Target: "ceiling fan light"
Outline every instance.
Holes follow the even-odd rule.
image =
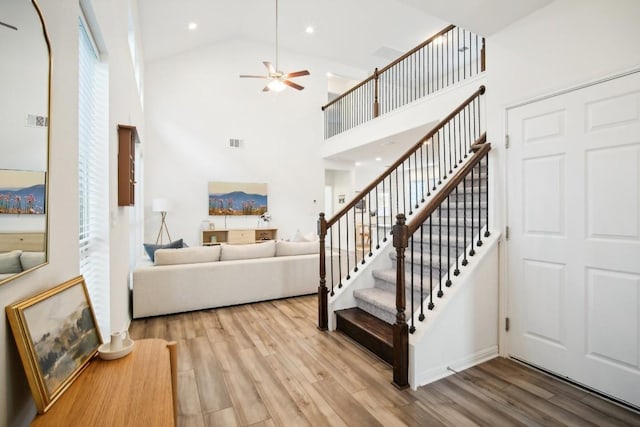
[[[281,81],[277,79],[273,79],[267,84],[268,88],[272,91],[279,92],[285,89],[286,85]]]

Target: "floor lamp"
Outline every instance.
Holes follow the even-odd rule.
[[[161,245],[163,241],[163,231],[167,231],[166,232],[170,243],[171,239],[168,228],[166,224],[166,215],[168,211],[168,203],[167,199],[161,198],[157,198],[152,200],[152,212],[161,212],[161,225],[157,237],[156,244],[160,243]]]

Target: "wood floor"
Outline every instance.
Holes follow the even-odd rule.
[[[414,391],[396,389],[391,383],[391,368],[340,333],[327,333],[316,330],[317,305],[315,295],[240,306],[144,319],[133,321],[130,330],[132,339],[155,337],[178,341],[179,354],[179,426],[413,426],[485,426],[544,425],[607,426],[640,425],[639,415],[509,360],[498,358]]]

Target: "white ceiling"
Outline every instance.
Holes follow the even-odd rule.
[[[375,68],[384,66],[449,24],[453,23],[487,37],[554,0],[283,0],[279,0],[279,49],[326,59],[361,70],[364,76],[371,74]],[[145,60],[150,61],[226,40],[238,39],[275,44],[275,0],[138,0],[139,14]],[[382,157],[382,164],[387,164],[392,156],[387,151],[397,152],[411,146],[426,129],[415,129],[389,139],[379,141],[333,157],[338,161],[360,161],[367,165],[375,164],[374,157]],[[186,28],[191,21],[198,24],[197,31],[190,31]],[[312,35],[304,31],[309,24],[316,29]],[[275,58],[256,58],[260,61],[266,60],[275,61]]]
[[[376,67],[384,66],[396,57],[396,53],[407,51],[451,22],[486,36],[506,26],[512,22],[551,2],[552,0],[325,0],[279,0],[279,44],[282,49],[330,60],[357,68],[369,73]],[[275,44],[275,0],[138,0],[139,11],[145,60],[149,61],[225,40],[237,38]],[[198,24],[197,31],[188,31],[187,26],[190,21]],[[304,31],[311,24],[316,32],[309,35]]]

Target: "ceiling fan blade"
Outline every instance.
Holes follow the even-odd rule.
[[[286,74],[286,75],[283,77],[288,78],[303,76],[310,75],[309,71],[307,70],[301,70],[303,71],[298,71]]]
[[[17,31],[18,29],[18,28],[14,26],[1,21],[0,22],[0,26],[3,26]]]
[[[269,75],[277,73],[276,72],[276,71],[272,64],[268,61],[264,61],[263,63],[269,72],[271,74]]]
[[[304,88],[304,87],[295,83],[291,81],[286,79],[282,79],[281,81],[285,84],[295,89],[299,90],[303,90]]]
[[[268,76],[260,75],[240,75],[240,78],[260,78],[264,79],[268,78]]]

